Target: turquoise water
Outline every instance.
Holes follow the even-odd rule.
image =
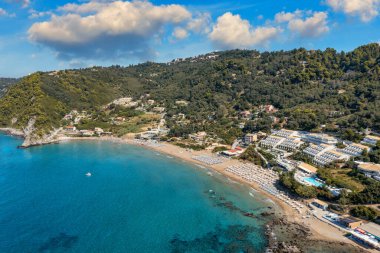
[[[304,177],[303,179],[314,186],[318,187],[322,187],[324,184],[316,180],[316,178],[312,177]]]
[[[249,189],[217,175],[208,176],[206,170],[143,148],[118,143],[104,142],[74,142],[23,149],[16,149],[22,140],[0,134],[0,252],[157,252],[242,252],[250,249],[254,252],[264,252],[266,244],[264,233],[265,218],[260,216],[260,212],[267,211],[271,204],[254,192],[254,198],[249,194]],[[252,211],[258,218],[245,217],[242,212]],[[92,172],[91,178],[84,175],[88,172]]]

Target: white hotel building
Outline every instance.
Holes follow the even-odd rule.
[[[288,151],[294,151],[299,148],[300,148],[303,143],[299,138],[295,138],[289,137],[291,138],[286,138],[284,141],[279,144],[278,144],[277,148]]]
[[[314,156],[313,162],[318,165],[323,166],[324,166],[336,161],[345,161],[349,160],[350,156],[346,154],[340,152],[336,150],[331,150],[324,152],[321,154],[315,157]]]
[[[346,161],[351,157],[347,154],[335,150],[335,146],[331,145],[322,144],[318,145],[311,144],[311,145],[302,151],[308,156],[313,159],[313,163],[320,166],[324,166],[333,162],[342,160]]]
[[[277,147],[277,146],[285,140],[285,138],[272,135],[270,136],[269,136],[260,142],[260,146],[264,147],[269,149]]]
[[[260,146],[266,148],[270,149],[275,148],[281,149],[287,151],[293,151],[299,148],[304,142],[301,141],[300,138],[292,137],[286,138],[273,135],[271,135],[265,139],[260,142]]]
[[[372,135],[368,135],[363,139],[364,140],[360,143],[373,146],[376,146],[377,142],[379,142],[380,141],[380,137]]]
[[[297,131],[290,130],[284,129],[280,129],[282,130],[278,130],[272,131],[272,134],[280,137],[286,138],[299,136]]]
[[[333,145],[338,143],[338,140],[335,138],[326,134],[318,134],[312,133],[309,133],[302,135],[302,140],[308,142],[310,142],[316,144],[326,144]]]
[[[319,155],[326,151],[333,150],[335,147],[331,145],[321,144],[320,145],[310,144],[311,145],[302,151],[311,158],[315,158],[314,157]]]
[[[346,154],[350,156],[360,156],[364,151],[365,150],[369,151],[370,148],[364,145],[359,144],[355,143],[353,143],[347,146],[343,149],[339,150],[341,152]]]

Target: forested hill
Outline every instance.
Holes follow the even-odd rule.
[[[150,93],[150,97],[167,108],[167,117],[180,112],[185,114],[190,123],[186,126],[178,125],[173,121],[168,122],[174,134],[181,135],[191,131],[204,130],[212,132],[221,137],[233,134],[236,127],[232,120],[240,111],[253,109],[262,104],[272,104],[280,110],[274,115],[286,122],[288,128],[308,130],[318,130],[321,124],[327,124],[329,130],[351,128],[359,131],[368,127],[380,132],[380,45],[370,44],[358,48],[351,52],[338,52],[333,49],[307,51],[303,49],[288,51],[268,52],[260,53],[256,51],[238,50],[213,53],[197,57],[177,60],[167,64],[149,63],[126,67],[115,66],[106,68],[102,67],[42,73],[38,72],[26,77],[10,88],[5,96],[0,101],[0,126],[11,126],[19,128],[25,126],[31,117],[36,118],[36,131],[39,135],[54,126],[58,126],[63,116],[72,109],[96,111],[103,105],[118,97],[131,96],[138,98],[144,94]],[[260,119],[248,122],[245,131],[264,127],[270,118],[262,114]],[[179,107],[174,104],[178,100],[185,100],[189,102],[187,107]]]
[[[6,92],[7,88],[13,84],[14,84],[19,80],[15,78],[0,78],[0,97],[2,97]]]

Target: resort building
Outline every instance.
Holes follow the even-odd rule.
[[[272,136],[269,136],[265,139],[260,142],[260,146],[265,148],[272,149],[270,148],[275,148],[277,146],[285,140],[285,138],[271,135]]]
[[[375,145],[380,141],[380,137],[372,135],[368,135],[363,139],[364,140],[360,143],[373,146],[377,146]]]
[[[340,152],[344,153],[350,156],[360,156],[364,151],[365,150],[369,151],[369,147],[366,146],[361,144],[353,143],[343,148],[345,149],[340,150]]]
[[[95,126],[94,131],[95,133],[99,135],[100,135],[105,132],[104,131],[102,128],[96,127]]]
[[[284,129],[280,129],[282,130],[274,131],[273,130],[273,135],[274,135],[285,138],[293,137],[298,136],[298,132],[296,131]]]
[[[318,144],[326,144],[333,145],[338,143],[338,140],[335,138],[331,136],[324,134],[306,133],[308,134],[304,134],[302,137],[304,141],[313,143]]]
[[[278,143],[277,148],[287,151],[294,151],[299,148],[300,148],[302,144],[305,144],[299,138],[295,138],[291,137],[286,139],[279,144]]]
[[[297,167],[300,170],[305,173],[310,174],[316,174],[317,172],[317,168],[313,166],[303,162],[300,162]]]
[[[304,151],[302,152],[308,156],[313,159],[314,157],[319,155],[323,153],[324,152],[335,149],[335,146],[323,144],[318,145],[312,144],[310,144],[307,148],[303,150]]]
[[[320,166],[325,166],[333,162],[340,161],[346,161],[350,158],[348,155],[335,150],[331,150],[324,152],[321,154],[314,157],[313,162],[314,163]]]
[[[344,217],[340,219],[339,222],[341,225],[347,228],[354,229],[362,225],[363,223],[363,221],[353,217]]]
[[[244,151],[241,147],[237,147],[234,149],[223,151],[220,153],[222,154],[229,157],[235,157],[241,155]]]
[[[359,163],[357,167],[359,171],[360,171],[366,175],[367,177],[371,177],[379,181],[380,181],[380,164],[368,163]]]
[[[94,131],[90,130],[80,130],[80,134],[83,136],[88,136],[86,137],[90,136],[93,136],[94,135]]]
[[[74,126],[73,126],[69,125],[71,126],[66,126],[65,128],[66,132],[76,132],[77,128]]]
[[[250,134],[246,134],[244,137],[244,143],[249,144],[257,141],[258,139],[258,138],[257,134],[253,134],[254,133]]]
[[[310,205],[312,205],[319,208],[323,210],[327,210],[328,208],[328,203],[325,202],[318,199],[314,199],[310,201]]]

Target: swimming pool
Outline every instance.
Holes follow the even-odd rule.
[[[308,183],[309,183],[314,186],[318,187],[322,187],[324,184],[319,181],[317,181],[315,177],[304,177],[303,180]]]

